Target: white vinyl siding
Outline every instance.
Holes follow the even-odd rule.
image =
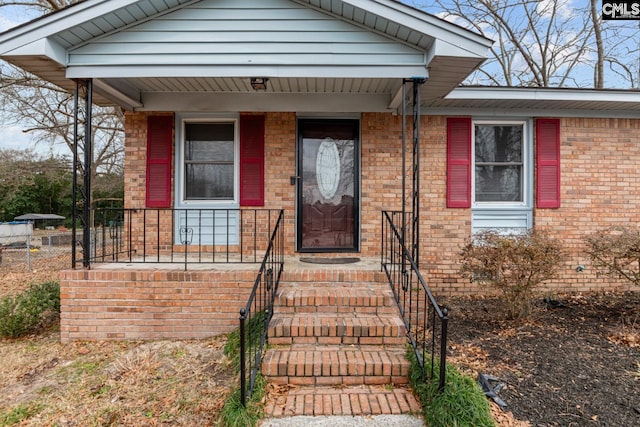
[[[257,0],[249,1],[227,0],[204,0],[115,33],[95,39],[70,51],[69,66],[108,64],[113,65],[150,65],[154,64],[171,65],[273,65],[425,65],[426,61],[424,52],[412,47],[322,12],[298,4],[288,0]]]
[[[231,245],[238,244],[239,240],[239,232],[238,228],[239,220],[239,211],[222,209],[218,210],[179,210],[175,212],[176,229],[175,230],[175,240],[176,244],[189,245]]]

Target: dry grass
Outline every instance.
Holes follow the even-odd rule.
[[[9,294],[17,293],[27,289],[30,284],[35,283],[42,283],[50,281],[59,281],[59,270],[71,267],[71,258],[70,254],[58,255],[54,257],[35,258],[31,260],[30,269],[28,268],[27,263],[23,261],[21,256],[20,261],[12,261],[5,250],[2,264],[0,264],[0,297]]]
[[[0,397],[0,421],[25,409],[30,416],[19,425],[28,426],[55,425],[153,425],[165,423],[172,425],[215,425],[215,418],[234,382],[228,363],[222,352],[223,337],[201,341],[115,342],[78,342],[63,344],[58,341],[58,334],[54,331],[42,336],[36,336],[21,340],[0,342]]]
[[[40,335],[14,340],[0,340],[0,425],[41,426],[171,425],[184,426],[216,425],[216,417],[236,379],[222,350],[226,337],[194,341],[120,342],[82,342],[60,343],[58,330],[50,330]],[[31,273],[15,265],[11,268],[0,268],[0,297],[22,291],[30,284],[58,279],[57,269],[69,267],[70,260],[61,260],[56,266],[43,260],[43,264],[33,263]]]

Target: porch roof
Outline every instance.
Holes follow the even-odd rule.
[[[491,40],[394,0],[163,0],[87,0],[0,34],[0,57],[65,89],[74,90],[74,79],[92,78],[94,82],[94,102],[104,105],[115,104],[131,109],[150,110],[222,110],[371,111],[396,110],[401,101],[401,82],[403,78],[428,78],[423,88],[423,99],[437,99],[446,95],[486,58]],[[255,93],[248,82],[251,77],[269,77],[267,93]]]
[[[489,117],[515,117],[519,116],[548,117],[587,117],[610,118],[640,118],[640,90],[630,89],[541,88],[493,87],[468,86],[457,88],[441,99],[431,99],[422,104],[421,114],[448,115],[471,115]]]

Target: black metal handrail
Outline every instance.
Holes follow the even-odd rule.
[[[447,309],[440,307],[433,296],[409,251],[405,245],[403,235],[404,227],[399,231],[395,224],[402,223],[405,216],[402,212],[392,212],[382,211],[382,240],[381,261],[382,267],[386,274],[406,327],[408,337],[425,380],[434,378],[435,372],[439,374],[438,381],[440,391],[444,390],[445,384],[448,314]],[[431,359],[429,368],[424,362]]]
[[[269,243],[251,293],[245,307],[240,310],[240,384],[241,402],[244,407],[246,400],[251,397],[267,340],[268,326],[273,314],[274,301],[284,266],[284,212],[281,210],[273,230]]]
[[[273,224],[281,210],[265,209],[162,209],[145,208],[139,209],[106,208],[93,210],[90,263],[180,263],[187,269],[188,264],[211,263],[259,263],[268,246]]]

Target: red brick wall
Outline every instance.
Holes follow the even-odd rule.
[[[562,118],[561,123],[561,209],[534,209],[534,226],[561,240],[566,254],[557,279],[543,284],[547,292],[581,291],[628,288],[627,283],[597,274],[585,253],[584,239],[588,234],[613,225],[636,225],[640,219],[640,120],[624,119],[592,119]],[[423,117],[422,131],[421,240],[421,268],[429,284],[439,295],[483,292],[477,285],[460,277],[458,251],[471,231],[471,209],[446,209],[446,128],[445,117]],[[585,272],[576,272],[577,265],[585,266]]]
[[[70,340],[153,339],[175,338],[179,339],[204,338],[229,332],[239,326],[239,309],[245,306],[255,279],[255,271],[189,271],[141,269],[137,270],[116,269],[84,270],[68,270],[61,273],[61,340],[66,342]]]
[[[534,225],[547,230],[566,244],[568,255],[561,272],[561,279],[549,284],[556,290],[584,290],[610,285],[611,279],[596,276],[584,254],[583,236],[600,228],[615,224],[637,223],[640,218],[640,199],[634,196],[640,193],[639,120],[561,118],[561,187],[562,205],[560,209],[534,209]],[[463,293],[476,292],[478,288],[459,277],[457,256],[459,249],[471,232],[471,209],[446,209],[446,116],[424,116],[421,123],[421,265],[434,288],[447,293]],[[361,256],[379,256],[381,210],[401,209],[401,117],[382,113],[364,113],[361,120]],[[295,175],[296,117],[294,113],[266,113],[265,208],[285,209],[286,229],[285,248],[290,255],[295,254],[295,187],[290,185],[289,177]],[[127,206],[144,206],[144,146],[146,142],[146,113],[127,115],[126,174],[125,178]],[[576,274],[575,267],[579,264],[587,267],[584,273]]]
[[[230,331],[237,323],[238,308],[244,304],[255,274],[185,271],[65,271],[62,278],[62,339],[80,339],[198,337]],[[544,285],[551,292],[622,288],[626,284],[596,274],[584,252],[584,237],[595,230],[617,224],[637,224],[640,219],[640,120],[618,119],[566,119],[561,119],[561,187],[562,205],[560,209],[534,209],[534,225],[562,240],[567,254],[558,278]],[[483,293],[478,286],[460,277],[458,253],[471,231],[471,209],[446,209],[446,116],[424,116],[421,123],[421,269],[436,295]],[[379,257],[381,210],[401,210],[401,117],[378,113],[365,113],[361,120],[361,257]],[[295,255],[295,187],[290,185],[289,177],[296,174],[296,117],[294,113],[266,113],[265,208],[285,209],[285,249],[288,255]],[[125,191],[127,207],[143,207],[145,202],[146,128],[147,113],[127,114]],[[576,272],[576,265],[585,265],[585,272]]]
[[[147,132],[147,117],[151,115],[174,115],[171,113],[143,113],[129,113],[125,114],[125,180],[124,184],[125,196],[125,208],[141,208],[145,207],[146,199],[145,188],[146,190],[146,154]],[[172,187],[172,200],[173,198],[173,185]]]
[[[584,251],[584,236],[600,229],[615,225],[627,225],[636,226],[640,220],[640,134],[640,119],[592,119],[566,118],[561,120],[561,208],[556,210],[550,209],[535,209],[534,220],[536,226],[545,229],[562,240],[568,253],[560,278],[547,284],[551,288],[572,291],[583,291],[628,286],[622,281],[613,281],[607,277],[597,275]],[[575,271],[576,265],[584,265],[586,269],[582,274]]]

